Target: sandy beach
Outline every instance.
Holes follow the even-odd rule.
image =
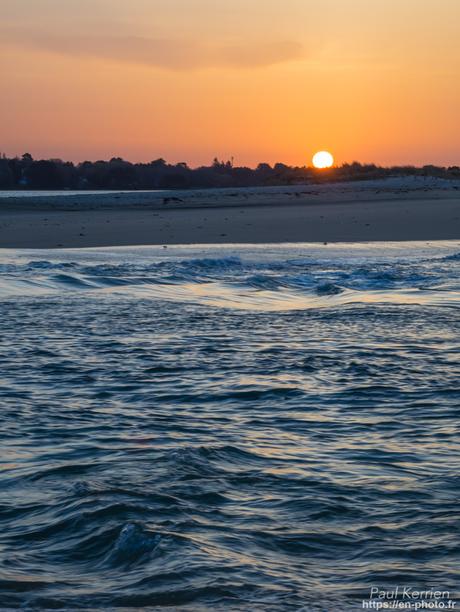
[[[0,248],[62,248],[139,245],[305,242],[324,242],[418,240],[444,240],[460,238],[460,183],[430,179],[391,179],[383,181],[321,185],[306,185],[266,188],[84,194],[47,194],[28,196],[0,193]]]

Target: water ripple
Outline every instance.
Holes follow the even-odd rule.
[[[228,248],[101,250],[3,254],[0,260],[1,455],[0,490],[0,609],[112,610],[159,609],[258,611],[295,610],[341,612],[359,609],[371,586],[391,588],[398,584],[455,591],[460,560],[458,499],[460,458],[458,441],[459,317],[458,244],[385,246]]]

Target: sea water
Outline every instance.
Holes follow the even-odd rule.
[[[398,585],[455,592],[460,564],[458,493],[460,486],[459,403],[460,247],[458,243],[354,245],[207,246],[0,252],[0,454],[0,609],[131,610],[140,608],[202,610],[360,610],[372,587],[393,591]]]
[[[14,198],[12,199],[22,198],[26,199],[30,198],[45,197],[47,198],[57,196],[86,196],[111,195],[157,193],[161,192],[163,190],[69,190],[32,190],[21,189],[17,190],[0,190],[0,200]]]

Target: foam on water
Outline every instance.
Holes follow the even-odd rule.
[[[258,611],[298,610],[338,612],[358,610],[372,585],[390,589],[399,584],[456,592],[460,554],[456,535],[460,457],[458,426],[460,244],[214,246],[43,251],[2,251],[0,258],[1,459],[0,486],[0,609],[116,610],[155,609]]]

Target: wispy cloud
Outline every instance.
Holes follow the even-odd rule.
[[[61,35],[14,28],[1,28],[0,33],[0,42],[35,50],[72,57],[80,57],[97,58],[142,65],[171,70],[192,70],[225,66],[239,68],[267,67],[273,65],[300,59],[303,55],[303,46],[296,41],[268,41],[249,43],[219,44],[202,42],[195,40],[177,40],[166,38],[151,38],[136,36],[101,36]]]

